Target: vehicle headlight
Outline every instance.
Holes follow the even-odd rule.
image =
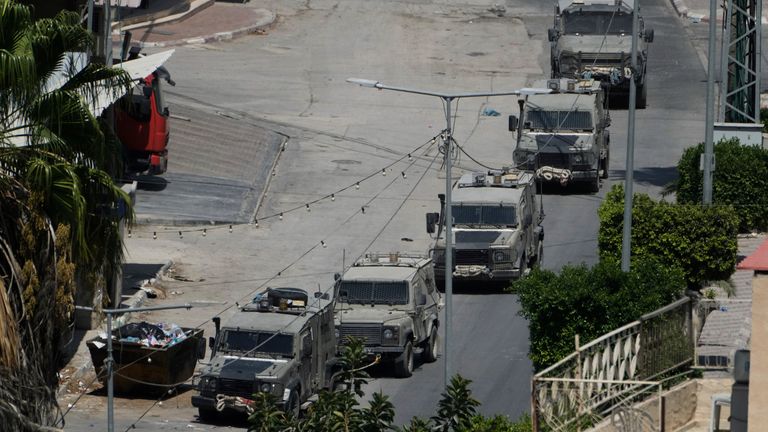
[[[271,383],[262,383],[259,387],[260,392],[269,393],[271,392],[273,387]]]
[[[217,385],[217,378],[210,376],[205,376],[201,378],[199,385],[201,392],[215,392]]]
[[[385,327],[382,333],[383,339],[388,340],[392,340],[397,339],[398,335],[398,328],[396,327]]]
[[[511,256],[508,250],[496,250],[493,254],[493,258],[494,262],[506,262],[511,261]]]

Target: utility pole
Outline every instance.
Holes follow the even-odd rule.
[[[705,142],[703,158],[703,204],[708,205],[712,203],[713,167],[713,161],[714,157],[713,152],[714,114],[714,83],[715,61],[715,42],[716,34],[717,0],[710,0],[709,38],[708,43],[708,57],[707,80],[705,134]]]
[[[112,67],[113,49],[111,30],[112,17],[111,14],[111,0],[104,0],[103,7],[103,23],[104,53],[104,62],[107,67]]]
[[[621,268],[623,272],[629,272],[630,268],[631,254],[631,241],[633,194],[634,160],[635,128],[636,112],[636,87],[637,65],[638,33],[639,28],[638,24],[639,4],[639,0],[635,0],[633,7],[632,38],[631,45],[631,70],[628,113],[628,129],[626,163],[624,208]]]
[[[444,386],[447,387],[453,372],[452,366],[453,352],[449,345],[452,340],[453,252],[453,229],[451,192],[452,188],[452,162],[451,158],[452,150],[452,119],[454,115],[452,111],[452,102],[461,98],[540,94],[550,93],[551,89],[542,89],[526,88],[518,90],[502,92],[445,93],[409,88],[389,86],[375,80],[352,78],[348,78],[347,81],[364,87],[438,97],[442,99],[444,103],[446,125],[443,137],[443,146],[445,157],[446,176],[445,191],[445,290],[446,297],[445,304],[444,349]]]

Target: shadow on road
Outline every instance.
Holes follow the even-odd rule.
[[[634,174],[634,179],[636,183],[646,185],[661,187],[667,186],[678,178],[678,172],[676,166],[672,166],[668,167],[648,167],[635,169]],[[624,179],[626,174],[626,170],[611,170],[610,175],[610,179]]]

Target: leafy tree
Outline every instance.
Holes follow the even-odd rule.
[[[654,201],[645,194],[636,194],[633,201],[632,218],[632,257],[652,257],[683,270],[688,284],[691,288],[699,288],[704,281],[725,280],[734,272],[736,263],[738,219],[731,206],[679,205]],[[622,185],[615,185],[605,198],[598,211],[600,218],[598,245],[601,259],[620,259],[623,226],[624,194]]]
[[[768,151],[758,146],[742,146],[737,139],[719,141],[714,147],[716,162],[716,169],[713,175],[713,205],[732,205],[739,221],[739,232],[745,232],[756,230],[764,231],[768,228]],[[679,204],[698,204],[702,202],[703,174],[699,169],[701,156],[703,152],[703,143],[685,150],[678,164],[679,178],[674,188]]]
[[[0,358],[0,422],[6,430],[37,430],[54,424],[58,420],[55,394],[58,347],[66,342],[67,329],[73,315],[75,293],[88,281],[95,286],[122,261],[122,243],[118,230],[118,204],[127,198],[107,172],[119,164],[116,144],[89,109],[99,92],[125,93],[130,82],[124,72],[92,63],[79,71],[74,68],[70,53],[87,51],[92,43],[91,35],[80,26],[77,14],[64,12],[51,19],[33,20],[29,7],[10,0],[0,0],[0,168],[0,323],[0,340],[4,341]],[[124,214],[130,219],[130,208]]]
[[[530,336],[530,357],[536,369],[540,370],[558,361],[573,351],[575,335],[580,335],[581,340],[586,342],[635,320],[644,314],[659,308],[680,297],[686,286],[683,271],[649,257],[635,257],[629,273],[622,272],[618,261],[610,258],[605,259],[590,269],[585,265],[563,267],[559,274],[547,270],[535,269],[528,276],[513,283],[510,289],[518,295],[521,306],[520,314],[528,320]]]

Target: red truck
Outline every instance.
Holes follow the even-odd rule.
[[[175,84],[168,71],[161,65],[151,74],[140,80],[130,93],[125,96],[123,102],[115,104],[115,131],[124,147],[125,165],[129,173],[144,174],[162,174],[167,170],[168,156],[169,128],[169,110],[164,100],[162,85],[163,80],[174,86]]]

